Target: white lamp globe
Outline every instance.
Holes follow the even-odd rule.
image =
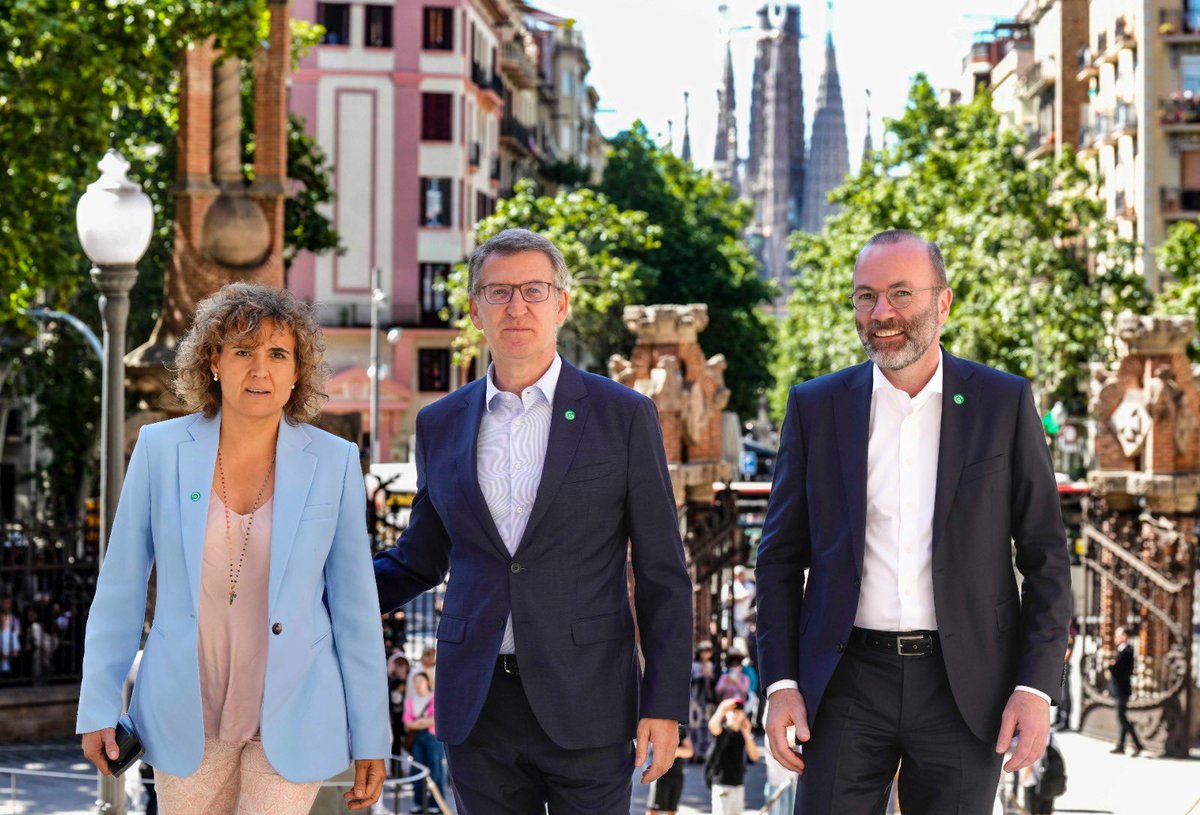
[[[153,232],[153,207],[150,199],[141,188],[126,176],[131,165],[117,150],[109,149],[98,164],[102,176],[90,185],[77,206],[77,232],[83,249],[95,266],[135,266],[146,251]]]

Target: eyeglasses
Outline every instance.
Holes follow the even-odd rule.
[[[520,290],[522,297],[526,303],[536,303],[546,301],[555,287],[550,282],[539,281],[531,281],[520,284],[492,284],[481,286],[480,291],[485,301],[492,305],[506,305],[512,300],[515,291]]]
[[[894,309],[903,310],[912,304],[914,294],[926,291],[937,291],[944,288],[942,285],[919,289],[895,288],[886,291],[885,295],[888,302]],[[879,298],[879,293],[864,289],[849,296],[855,309],[860,312],[872,311],[876,306]]]

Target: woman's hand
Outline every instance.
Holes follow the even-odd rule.
[[[103,775],[112,775],[108,764],[109,759],[115,760],[119,754],[115,739],[115,728],[107,728],[102,730],[90,732],[83,735],[81,741],[84,755]]]
[[[364,759],[355,761],[355,777],[352,789],[342,795],[347,802],[348,809],[357,810],[370,808],[380,798],[386,774],[384,759]]]

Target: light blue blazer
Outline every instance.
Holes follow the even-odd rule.
[[[353,759],[385,758],[390,753],[385,663],[380,615],[365,520],[365,491],[356,445],[308,425],[292,426],[281,420],[278,436],[269,576],[268,652],[260,731],[266,756],[279,775],[296,782],[323,780],[345,769]],[[198,605],[206,524],[221,421],[192,415],[144,426],[133,451],[87,624],[77,732],[84,733],[114,726],[121,711],[123,684],[140,644],[150,568],[156,566],[157,597],[152,629],[146,642],[130,708],[151,765],[175,776],[190,776],[201,764],[204,741],[198,650]]]

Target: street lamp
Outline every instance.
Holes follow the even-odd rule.
[[[99,559],[103,560],[112,521],[115,515],[124,473],[124,371],[125,331],[129,307],[129,292],[137,277],[136,265],[147,249],[153,230],[153,208],[149,198],[138,185],[128,179],[129,162],[117,151],[110,148],[99,162],[100,178],[89,185],[77,206],[76,217],[78,235],[83,249],[93,264],[90,275],[100,294],[99,306],[103,321],[104,358],[103,363],[100,509],[101,513]]]

